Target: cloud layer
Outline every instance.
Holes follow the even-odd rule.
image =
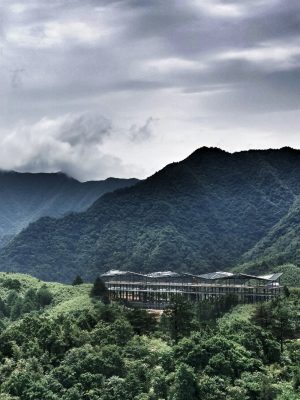
[[[122,160],[112,154],[104,154],[101,148],[104,140],[111,136],[113,129],[110,121],[100,115],[87,112],[80,114],[68,114],[55,119],[44,118],[32,125],[20,125],[4,137],[0,147],[0,156],[2,168],[20,171],[43,172],[62,171],[81,180],[96,179],[113,175],[117,175],[121,172],[125,176],[140,172],[134,166],[122,164]]]
[[[200,145],[217,145],[232,151],[251,147],[260,148],[288,145],[299,147],[300,141],[297,135],[300,118],[300,30],[299,26],[300,4],[298,0],[184,0],[87,0],[83,2],[76,0],[30,0],[26,1],[2,0],[0,8],[0,82],[1,92],[0,141],[4,150],[0,150],[0,167],[24,170],[62,170],[81,179],[102,178],[109,175],[137,174],[142,177],[153,172],[168,162],[182,158]]]

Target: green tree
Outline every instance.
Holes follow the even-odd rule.
[[[3,286],[11,290],[13,290],[20,291],[21,287],[21,282],[17,279],[8,278],[3,282]]]
[[[289,288],[285,285],[283,288],[283,292],[285,297],[289,297],[290,296],[290,292]]]
[[[13,307],[16,301],[19,297],[19,296],[16,290],[10,290],[7,297],[6,301],[7,309],[7,313],[10,315],[12,307]]]
[[[117,319],[117,320],[113,322],[112,327],[113,335],[115,340],[113,341],[118,345],[122,346],[124,345],[132,338],[133,334],[133,330],[131,324],[125,319]]]
[[[80,275],[77,275],[74,280],[72,284],[74,286],[83,284],[83,280]]]
[[[280,342],[281,352],[283,352],[283,345],[285,339],[293,337],[296,329],[295,312],[294,308],[290,304],[285,301],[280,301],[273,311],[273,317],[271,327],[272,332],[279,341]]]
[[[199,400],[198,393],[198,388],[195,375],[192,368],[187,366],[187,365],[182,363],[176,368],[174,379],[174,383],[170,391],[170,400]]]
[[[168,389],[168,385],[166,376],[162,367],[157,367],[152,371],[151,375],[150,392],[151,400],[155,400],[166,399],[167,397]]]
[[[32,288],[31,288],[27,290],[24,297],[22,309],[22,314],[28,313],[34,310],[38,309],[38,302],[36,290]]]
[[[8,315],[8,311],[7,306],[3,299],[0,296],[0,318],[2,318]]]
[[[10,317],[12,320],[16,320],[21,316],[22,312],[23,302],[21,298],[19,297],[17,297],[14,303],[11,308]]]
[[[37,301],[40,307],[44,308],[45,306],[50,305],[53,299],[53,297],[51,293],[47,287],[45,286],[47,285],[43,285],[37,292]]]
[[[154,331],[157,325],[157,322],[154,316],[145,310],[139,309],[129,309],[126,314],[127,318],[132,326],[135,333],[139,335],[148,334]]]
[[[227,400],[228,398],[225,382],[223,379],[217,376],[209,376],[205,374],[201,374],[198,384],[199,390],[199,399],[204,400]],[[242,394],[242,396],[229,397],[230,399],[239,400],[246,400],[247,398],[245,395],[246,390],[235,390],[238,394],[238,395]]]
[[[181,338],[190,334],[192,327],[192,323],[193,315],[192,311],[191,304],[184,299],[183,297],[179,296],[175,296],[170,303],[169,307],[165,310],[164,315],[164,322],[165,328],[172,339],[176,342]]]
[[[300,395],[300,366],[299,366],[295,369],[293,379],[293,387],[297,392],[298,390]]]
[[[90,293],[91,297],[99,299],[105,304],[108,304],[109,302],[109,294],[108,290],[103,281],[100,277],[97,277],[94,282],[93,286]]]
[[[266,329],[271,327],[272,319],[272,312],[271,307],[269,303],[260,303],[255,309],[254,316],[253,314],[252,320],[257,324]]]
[[[122,378],[115,376],[114,376],[106,380],[106,381],[102,390],[101,399],[102,400],[123,400],[131,398],[127,391],[127,389],[125,385],[125,380]]]

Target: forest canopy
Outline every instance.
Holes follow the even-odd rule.
[[[103,291],[94,292],[100,286],[98,282],[93,286],[88,284],[68,285],[43,282],[25,275],[0,274],[0,303],[1,317],[0,340],[0,398],[8,400],[192,400],[297,400],[300,395],[300,344],[298,340],[300,329],[300,293],[296,290],[285,291],[285,296],[270,302],[253,305],[238,305],[234,299],[207,301],[192,304],[179,297],[174,299],[167,310],[160,317],[140,309],[130,309],[119,303],[104,304],[99,298]]]

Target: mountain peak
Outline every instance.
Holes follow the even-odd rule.
[[[201,162],[205,160],[208,160],[212,162],[215,160],[228,156],[230,153],[217,147],[208,147],[204,146],[199,148],[189,155],[184,161],[196,163]]]
[[[204,146],[200,147],[193,152],[192,152],[190,156],[196,155],[209,154],[228,154],[228,152],[220,148],[216,147],[211,147]]]

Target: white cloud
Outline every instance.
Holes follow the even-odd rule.
[[[234,18],[242,16],[244,12],[244,8],[242,4],[237,4],[225,3],[225,5],[222,1],[214,0],[194,0],[194,4],[198,7],[203,11],[213,16],[221,17]]]
[[[215,58],[222,60],[244,60],[254,64],[257,64],[267,69],[277,69],[293,67],[299,65],[299,58],[297,59],[300,55],[300,44],[286,43],[280,43],[276,42],[264,42],[255,47],[242,49],[235,49],[223,52]]]
[[[0,144],[0,168],[8,170],[38,172],[43,171],[47,172],[62,171],[81,180],[104,178],[111,175],[120,176],[133,176],[138,170],[132,165],[124,165],[118,157],[104,153],[101,147],[102,143],[111,133],[111,123],[104,117],[90,113],[82,113],[80,114],[68,114],[55,119],[44,118],[32,125],[21,124],[11,133],[4,136]]]
[[[107,28],[99,26],[94,26],[82,21],[50,21],[41,26],[39,25],[20,26],[8,30],[6,34],[6,39],[7,41],[20,47],[49,48],[56,46],[62,46],[67,43],[87,44],[91,45],[97,43],[101,38],[105,38],[110,32]]]
[[[205,69],[206,65],[205,63],[195,60],[181,58],[171,57],[169,58],[161,58],[159,59],[146,61],[144,64],[144,70],[150,70],[150,74],[153,70],[155,72],[164,73],[186,71],[196,71],[200,70]]]
[[[236,19],[246,17],[254,13],[254,14],[259,10],[264,7],[276,6],[282,0],[233,0],[229,1],[223,0],[193,0],[194,5],[200,10],[208,15],[219,18],[228,19]]]
[[[9,8],[12,13],[21,14],[27,9],[27,6],[25,4],[19,3],[14,3],[10,5]]]
[[[167,0],[161,1],[77,0],[1,0],[0,15],[0,110],[0,167],[39,170],[62,170],[81,178],[95,178],[111,175],[144,177],[171,161],[183,157],[200,145],[221,145],[234,149],[254,144],[256,148],[265,145],[264,132],[278,131],[278,120],[274,116],[285,121],[285,126],[278,135],[283,146],[287,142],[286,131],[296,131],[300,116],[300,90],[298,85],[300,73],[299,0]],[[282,114],[292,110],[296,113],[293,124]],[[253,126],[258,114],[265,116],[254,127],[262,135],[255,135]],[[82,110],[96,111],[88,117],[82,115]],[[97,109],[109,119],[97,117]],[[149,115],[159,121],[155,126]],[[250,118],[243,124],[246,115]],[[243,142],[239,139],[243,131]]]

